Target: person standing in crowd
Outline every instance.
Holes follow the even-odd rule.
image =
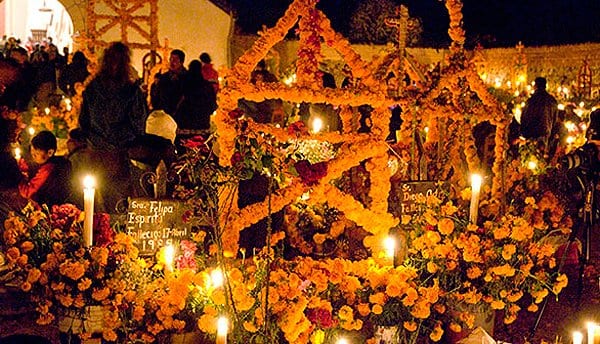
[[[57,140],[53,133],[49,131],[41,131],[31,139],[31,157],[37,169],[33,175],[28,177],[19,184],[19,191],[22,197],[36,201],[39,204],[46,204],[49,208],[53,205],[58,205],[66,203],[71,198],[71,164],[67,158],[60,156],[55,156],[57,145]]]
[[[185,54],[182,50],[176,49],[171,52],[169,60],[169,70],[163,74],[159,74],[155,77],[155,81],[151,88],[151,102],[153,105],[153,110],[163,110],[170,115],[173,116],[178,105],[183,95],[183,82],[186,72],[187,72],[184,66]]]
[[[209,54],[204,52],[199,56],[202,67],[202,75],[206,81],[208,81],[212,86],[216,95],[219,91],[219,76],[212,63],[212,60]]]
[[[60,88],[66,95],[71,96],[75,95],[75,84],[79,82],[79,83],[83,83],[90,73],[87,68],[88,64],[88,61],[84,54],[80,51],[76,51],[73,55],[72,60],[65,68],[59,79],[59,84]]]
[[[211,114],[217,109],[216,96],[213,85],[203,78],[201,62],[197,60],[190,61],[188,72],[183,83],[184,89],[182,99],[175,112],[174,117],[180,133],[183,137],[191,135],[202,134],[196,131],[208,131],[210,127]]]
[[[79,119],[79,123],[84,135],[86,136],[97,166],[102,166],[98,190],[103,197],[105,211],[111,212],[119,202],[130,195],[131,188],[127,148],[136,138],[144,134],[144,127],[148,113],[146,101],[137,79],[131,74],[131,49],[122,42],[113,42],[105,50],[101,60],[98,74],[87,86],[83,93],[83,99]]]
[[[4,94],[9,103],[6,105],[15,110],[24,111],[26,110],[31,99],[36,91],[35,84],[35,71],[31,64],[29,63],[27,50],[22,47],[18,46],[10,50],[9,55],[9,61],[19,68],[19,78],[6,89]]]
[[[551,144],[550,140],[558,117],[558,105],[556,99],[546,91],[546,79],[542,77],[536,77],[534,84],[534,93],[527,101],[525,106],[522,112],[520,124],[520,134],[523,138],[534,141],[537,143],[539,149],[546,154],[548,153],[548,148]]]
[[[11,144],[16,138],[14,133],[17,126],[16,121],[6,119],[0,112],[0,166],[3,166],[0,170],[0,229],[8,214],[12,211],[19,211],[26,203],[25,199],[21,197],[18,188],[19,183],[23,180],[23,176],[19,168],[17,161],[13,155],[11,149]]]

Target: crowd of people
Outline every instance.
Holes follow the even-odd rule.
[[[78,82],[83,82],[89,75],[87,68],[88,61],[82,52],[75,52],[69,61],[69,50],[66,46],[61,54],[57,46],[53,44],[51,38],[32,45],[28,49],[18,44],[18,41],[13,39],[7,39],[0,54],[0,60],[5,61],[18,69],[19,78],[2,93],[2,103],[15,109],[22,111],[32,107],[45,108],[51,106],[57,106],[63,95],[72,96],[74,92],[74,85]]]
[[[1,147],[0,163],[7,167],[0,173],[2,200],[0,214],[4,214],[30,200],[50,206],[70,202],[82,207],[81,182],[84,173],[94,174],[99,181],[97,192],[97,207],[99,211],[114,212],[119,203],[129,197],[153,196],[148,188],[141,187],[137,181],[144,172],[154,171],[162,160],[168,165],[176,160],[176,139],[210,132],[210,115],[216,110],[216,94],[219,90],[218,75],[211,62],[210,54],[204,53],[184,67],[186,53],[177,49],[171,52],[168,71],[155,75],[155,81],[150,87],[150,104],[146,102],[147,96],[139,78],[133,71],[130,48],[125,43],[113,42],[104,50],[97,72],[84,88],[79,116],[79,127],[70,131],[67,143],[68,155],[57,156],[57,138],[51,131],[43,130],[32,137],[27,150],[20,158],[15,159],[12,143],[18,140],[10,135],[15,134],[14,121],[2,116]],[[56,49],[49,45],[29,54],[25,48],[15,45],[6,48],[0,60],[0,104],[3,114],[11,110],[21,112],[38,105],[40,93],[50,96],[56,93],[69,96],[75,92],[75,83],[84,81],[89,75],[86,58],[80,51],[71,55],[71,63],[58,63]],[[55,78],[50,78],[46,70],[53,68]]]
[[[10,143],[15,141],[10,135],[9,125],[2,124],[0,162],[7,166],[0,174],[0,189],[6,199],[29,199],[49,205],[69,202],[81,205],[80,184],[84,173],[92,173],[98,177],[98,209],[112,213],[121,201],[129,197],[152,196],[151,191],[140,186],[139,179],[144,172],[155,171],[161,161],[168,165],[177,160],[177,152],[182,150],[181,140],[197,135],[208,136],[211,132],[211,116],[217,108],[217,96],[220,90],[219,76],[212,63],[210,55],[205,52],[186,64],[186,53],[179,49],[171,50],[167,71],[157,73],[149,87],[142,87],[140,78],[133,72],[130,49],[125,43],[114,42],[104,50],[97,72],[85,87],[79,115],[79,127],[70,131],[67,146],[69,155],[62,157],[56,156],[57,148],[56,138],[50,131],[42,131],[32,138],[29,150],[19,164],[10,150]],[[88,79],[87,60],[81,52],[76,52],[69,58],[58,53],[58,49],[51,44],[35,46],[31,53],[19,45],[6,45],[0,58],[0,106],[21,111],[58,92],[69,96],[74,94],[75,84]],[[553,154],[560,136],[561,118],[556,101],[546,90],[546,79],[536,78],[534,93],[524,109],[520,125],[512,130],[514,136],[535,142],[545,154]],[[238,105],[250,117],[261,123],[280,123],[287,117],[295,116],[309,125],[316,115],[322,117],[326,130],[338,131],[342,129],[338,109],[328,104],[300,104],[289,113],[285,103],[278,99],[269,99],[259,103],[241,99]],[[276,76],[267,69],[262,60],[250,77],[253,84],[279,82]],[[390,131],[387,140],[393,144],[402,121],[400,107],[392,107],[390,113]],[[370,108],[363,106],[355,109],[362,120],[359,132],[369,131]],[[336,80],[332,74],[323,72],[323,87],[337,88]],[[339,87],[351,87],[353,81],[349,73]]]

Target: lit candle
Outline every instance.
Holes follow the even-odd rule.
[[[385,238],[384,242],[384,246],[385,252],[387,257],[391,259],[392,264],[393,266],[394,261],[396,245],[396,241],[395,240],[392,236],[389,236]]]
[[[323,122],[321,118],[317,117],[315,117],[312,122],[312,129],[313,133],[319,133],[323,128]]]
[[[217,333],[216,344],[226,344],[227,340],[228,324],[228,319],[225,317],[219,317],[217,321]]]
[[[14,155],[16,160],[19,161],[21,158],[21,150],[18,146],[16,149],[15,147],[14,153],[15,153]]]
[[[214,288],[218,288],[222,286],[224,281],[224,277],[222,271],[218,268],[212,271],[210,275],[211,279],[211,282]]]
[[[471,223],[476,224],[478,215],[479,196],[481,187],[482,179],[481,175],[477,174],[473,174],[471,177],[471,187],[472,191],[470,207],[470,214],[469,219]]]
[[[573,333],[573,344],[583,344],[583,334],[581,332],[577,331],[576,331],[574,332]]]
[[[341,337],[343,338],[339,338],[336,343],[337,344],[350,344],[350,343],[347,338]]]
[[[83,182],[84,186],[84,213],[85,215],[84,220],[83,235],[84,239],[85,247],[91,247],[93,244],[93,221],[94,207],[95,181],[93,177],[88,175],[84,178]]]
[[[29,127],[28,130],[28,132],[30,136],[34,136],[35,132],[35,129],[33,127]]]
[[[44,111],[46,115],[49,115],[50,113],[50,108],[46,107]]]
[[[164,255],[165,263],[164,267],[166,272],[172,272],[173,270],[173,265],[175,253],[175,250],[173,245],[166,245],[164,249]]]
[[[588,344],[593,344],[594,342],[594,336],[597,325],[595,323],[591,322],[587,322],[586,326],[587,328],[587,340]]]

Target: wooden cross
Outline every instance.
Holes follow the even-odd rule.
[[[398,40],[398,50],[403,57],[404,53],[408,36],[409,13],[407,6],[402,5],[396,9],[396,15],[399,17],[391,18],[386,18],[385,23],[387,26],[395,28],[397,30]]]

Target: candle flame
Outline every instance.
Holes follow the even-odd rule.
[[[173,245],[168,245],[164,247],[164,252],[165,266],[169,268],[169,269],[172,268],[175,255],[175,249]]]
[[[221,270],[217,268],[212,271],[210,275],[211,275],[211,279],[212,285],[216,288],[218,288],[222,286],[224,281],[224,277],[222,272]]]
[[[350,344],[349,340],[343,337],[337,340],[336,344]]]
[[[84,188],[89,189],[94,188],[96,183],[95,179],[94,177],[90,175],[86,175],[83,180],[83,182]]]
[[[482,183],[482,176],[479,174],[472,174],[471,177],[471,181],[472,191],[479,191]]]
[[[315,117],[312,123],[312,129],[313,133],[316,133],[320,132],[323,128],[323,122],[321,118],[317,117]]]
[[[390,257],[394,257],[395,254],[396,242],[394,238],[390,236],[389,236],[385,238],[383,243],[386,253],[387,256]]]

